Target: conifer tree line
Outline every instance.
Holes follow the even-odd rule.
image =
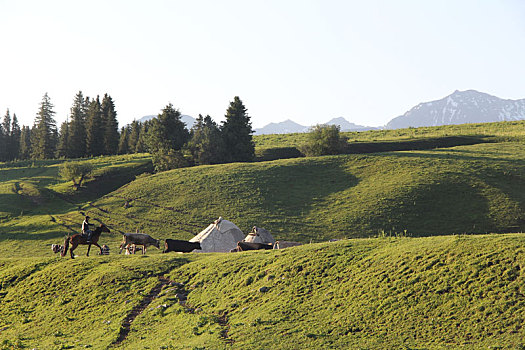
[[[68,119],[57,128],[54,107],[47,93],[43,97],[32,127],[19,125],[16,115],[7,110],[0,124],[0,162],[27,159],[77,158],[105,155],[151,152],[157,172],[183,166],[243,161],[250,161],[254,159],[255,150],[252,138],[253,131],[247,109],[237,95],[227,109],[224,121],[219,125],[209,116],[199,115],[193,127],[189,130],[181,118],[181,114],[170,102],[154,119],[141,123],[136,120],[118,130],[117,114],[113,99],[106,93],[101,100],[99,96],[91,99],[80,91],[75,95]]]

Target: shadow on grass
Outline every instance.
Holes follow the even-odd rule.
[[[346,163],[346,159],[335,160],[332,158],[325,160],[319,158],[314,161],[296,163],[291,165],[277,166],[267,170],[258,179],[258,185],[260,189],[262,199],[261,208],[271,213],[276,212],[288,216],[304,217],[310,210],[313,204],[321,201],[330,195],[345,190],[358,184],[357,178],[344,169]],[[338,162],[337,166],[334,166],[334,162]]]

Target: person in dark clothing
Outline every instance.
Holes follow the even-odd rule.
[[[86,237],[87,243],[90,243],[91,239],[92,231],[90,227],[92,224],[89,223],[90,216],[86,216],[85,219],[82,224],[82,234],[87,236]]]

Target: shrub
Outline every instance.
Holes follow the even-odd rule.
[[[346,138],[340,135],[340,127],[337,125],[319,125],[319,124],[312,127],[309,134],[308,134],[306,143],[300,147],[301,152],[307,156],[312,156],[331,155],[343,153],[347,142]]]

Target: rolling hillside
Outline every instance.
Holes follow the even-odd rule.
[[[128,232],[137,229],[165,238],[189,239],[217,217],[221,216],[234,222],[246,233],[254,225],[269,229],[277,238],[305,242],[347,237],[367,237],[385,234],[405,233],[416,236],[462,233],[517,232],[525,229],[525,161],[525,144],[509,142],[462,146],[446,149],[291,159],[257,163],[240,163],[180,169],[144,177],[104,197],[84,209],[112,226]],[[68,220],[80,221],[80,216],[72,213]],[[122,206],[127,199],[133,206],[127,209]]]
[[[442,349],[447,348],[523,348],[525,308],[522,270],[525,263],[524,238],[521,234],[500,235],[362,239],[306,245],[281,251],[249,252],[233,254],[171,254],[142,257],[100,256],[71,260],[58,258],[0,259],[0,343],[3,349],[26,348],[51,349],[106,348],[125,349],[260,349],[264,348],[299,349],[359,348],[363,349],[408,348]]]

